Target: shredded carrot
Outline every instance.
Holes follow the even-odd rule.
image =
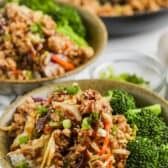
[[[103,157],[104,160],[108,160],[111,156],[111,153],[107,153],[109,154],[105,154]]]
[[[48,98],[48,103],[51,104],[52,100],[52,98]]]
[[[73,64],[69,62],[67,62],[63,60],[57,55],[53,55],[51,59],[51,61],[52,61],[59,64],[60,65],[66,70],[73,70],[75,68],[74,64]]]
[[[111,168],[111,161],[108,161],[107,168]],[[112,155],[110,151],[110,154],[107,155],[110,157],[106,158],[106,160],[110,160],[109,159]]]
[[[15,69],[13,69],[12,72],[15,76],[19,76],[17,75],[21,74],[21,70]]]
[[[102,148],[99,153],[99,155],[100,155],[104,154],[107,148],[108,148],[109,140],[109,136],[107,135],[104,140],[104,143]]]
[[[101,155],[105,153],[108,147],[109,141],[109,133],[108,133],[104,140],[104,143],[102,148],[99,153],[99,155]],[[104,126],[107,131],[108,132],[109,132],[110,126],[108,123],[105,123]]]
[[[111,168],[111,166],[109,162],[108,168]]]

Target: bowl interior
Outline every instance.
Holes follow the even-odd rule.
[[[15,110],[19,105],[23,103],[28,96],[37,97],[45,97],[50,93],[57,87],[55,86],[66,86],[71,84],[75,82],[79,84],[82,90],[83,89],[84,90],[89,88],[98,90],[99,91],[103,94],[108,90],[110,89],[117,88],[123,89],[127,91],[135,97],[137,102],[137,105],[141,106],[153,104],[157,103],[161,104],[163,111],[163,115],[166,121],[168,122],[168,103],[163,99],[158,96],[152,92],[149,91],[134,85],[120,82],[104,80],[82,80],[80,81],[72,81],[55,84],[47,86],[37,89],[18,99],[6,110],[0,120],[0,125],[3,126],[8,124],[12,118],[12,116]],[[8,138],[6,134],[0,131],[0,167],[11,168],[11,167],[10,163],[6,157],[6,154],[8,150],[9,144]]]

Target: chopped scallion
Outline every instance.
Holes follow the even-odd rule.
[[[71,85],[73,86],[69,86],[65,88],[66,92],[71,95],[74,95],[78,93],[80,89],[78,85]]]
[[[19,142],[19,144],[25,144],[29,141],[29,137],[25,135],[26,136],[20,136],[18,140]]]
[[[46,114],[48,111],[49,110],[45,107],[40,105],[39,106],[38,105],[36,109],[39,114],[42,115]]]
[[[85,129],[86,130],[91,128],[91,122],[90,117],[85,117],[82,121],[82,127],[81,125],[82,129]]]
[[[70,129],[72,125],[71,120],[69,119],[65,119],[64,121],[63,119],[62,125],[63,123],[63,128],[66,129]]]

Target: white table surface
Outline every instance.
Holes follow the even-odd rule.
[[[149,56],[153,57],[157,59],[160,58],[157,56],[158,44],[159,40],[162,34],[163,34],[166,32],[168,32],[168,24],[167,27],[161,28],[158,30],[150,32],[139,34],[131,36],[122,37],[118,38],[110,38],[107,46],[101,55],[95,63],[83,71],[79,74],[74,76],[74,79],[80,79],[85,78],[86,80],[89,76],[89,70],[94,66],[99,63],[99,65],[103,62],[110,57],[113,57],[113,49],[118,49],[135,50],[135,51],[143,53]]]
[[[144,53],[147,55],[157,58],[157,54],[158,42],[161,35],[167,31],[168,33],[168,24],[167,27],[161,28],[160,29],[156,31],[139,34],[131,36],[122,37],[118,38],[111,38],[109,41],[107,46],[101,55],[95,63],[84,70],[78,74],[70,77],[69,79],[86,79],[90,78],[90,71],[94,65],[98,64],[100,65],[103,60],[103,62],[107,59],[112,56],[113,49],[126,49],[135,50],[139,52]],[[0,95],[0,115],[1,115],[4,109],[10,102],[13,98],[13,96],[9,97],[3,96]]]

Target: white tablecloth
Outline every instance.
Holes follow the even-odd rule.
[[[153,57],[156,57],[157,54],[158,42],[161,35],[162,34],[167,31],[168,33],[168,26],[164,28],[160,28],[159,30],[151,32],[129,36],[117,38],[112,38],[110,39],[108,44],[104,51],[97,61],[92,65],[78,74],[70,77],[69,79],[88,79],[90,76],[90,71],[94,65],[95,66],[96,64],[100,65],[103,59],[103,62],[108,58],[112,56],[113,49],[129,49],[138,51],[144,53]],[[7,97],[5,96],[1,96],[0,94],[0,115],[1,115],[5,107],[9,104],[12,99],[14,99],[14,96]]]

